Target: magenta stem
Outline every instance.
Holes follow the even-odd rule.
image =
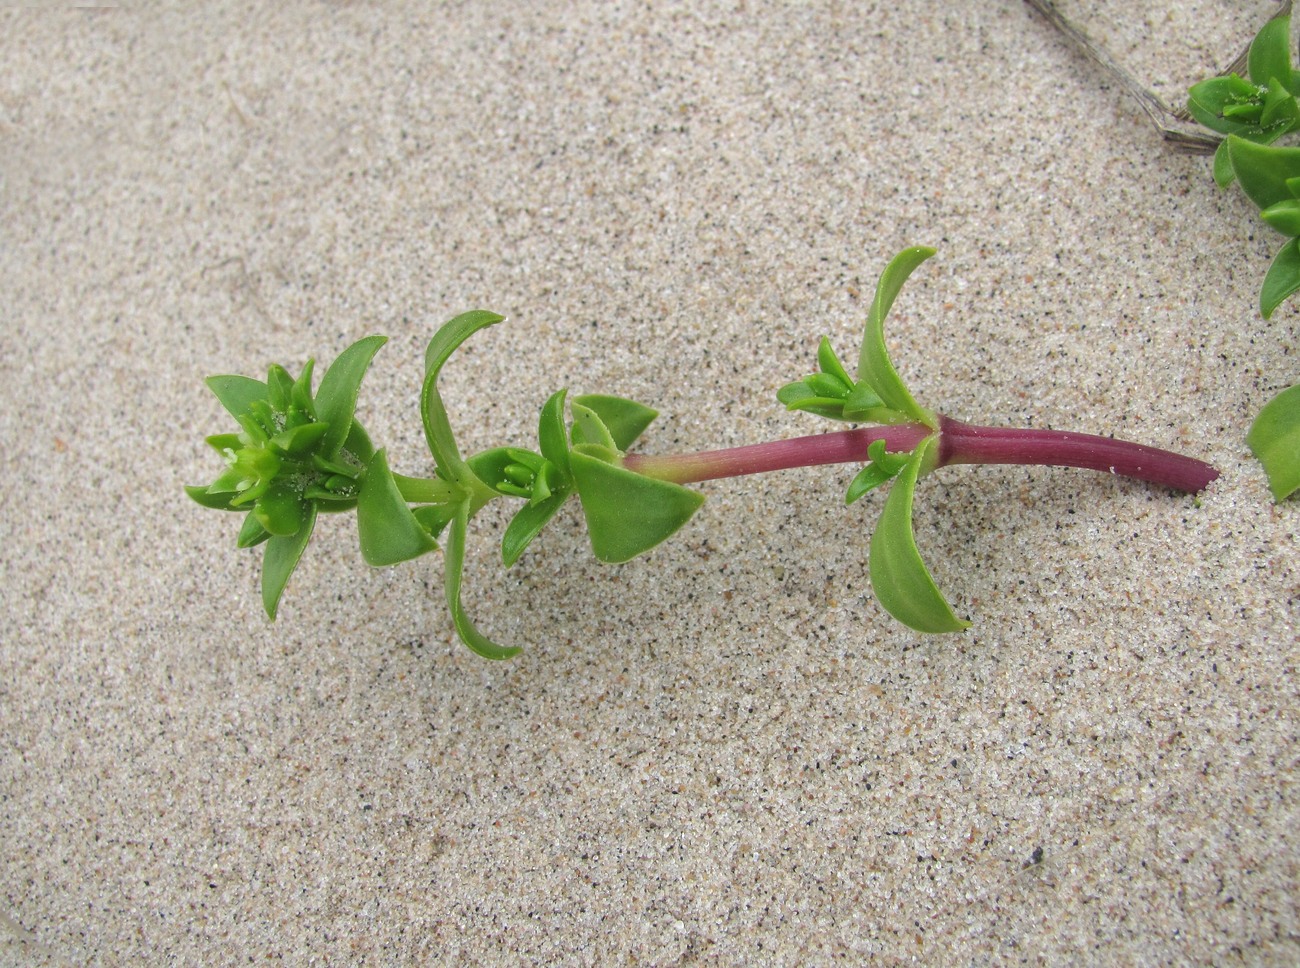
[[[1045,430],[981,427],[940,416],[938,467],[950,464],[1013,464],[1078,467],[1137,479],[1190,493],[1199,492],[1219,475],[1208,463],[1160,449],[1101,436]],[[855,429],[734,448],[673,456],[627,455],[623,466],[647,476],[680,484],[809,466],[866,462],[868,445],[883,439],[889,452],[909,452],[934,431],[921,423]]]
[[[681,484],[803,467],[852,462],[867,462],[867,447],[877,439],[885,440],[887,451],[903,452],[911,450],[934,431],[920,423],[893,426],[853,429],[733,448],[680,455],[660,456],[629,454],[623,460],[624,467],[646,476]]]
[[[1141,480],[1190,493],[1199,492],[1219,476],[1218,471],[1207,463],[1165,450],[1102,436],[1046,430],[994,428],[971,425],[941,416],[939,464],[1012,464],[1078,467]]]

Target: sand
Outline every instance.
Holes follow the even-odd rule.
[[[0,12],[0,528],[0,952],[5,963],[816,964],[1294,964],[1300,961],[1299,502],[1275,506],[1243,436],[1263,401],[1297,379],[1297,303],[1262,321],[1255,294],[1279,242],[1239,193],[1214,187],[1207,160],[1168,148],[1137,107],[1023,3],[622,4],[565,3],[206,5],[202,10],[13,8]],[[238,519],[198,508],[181,491],[221,469],[202,437],[233,429],[202,378],[328,360],[369,332],[391,336],[364,384],[358,416],[402,472],[429,473],[417,409],[423,347],[441,321],[473,307],[508,316],[453,357],[442,382],[463,449],[532,444],[538,407],[556,389],[624,394],[661,411],[641,449],[662,453],[751,443],[823,430],[818,418],[783,412],[774,391],[811,370],[823,334],[852,357],[877,275],[896,250],[919,243],[939,249],[903,291],[887,332],[896,365],[923,404],[965,420],[1116,435],[1210,459],[1223,474],[1199,499],[1079,470],[961,467],[935,473],[917,491],[917,542],[969,632],[927,638],[893,622],[872,597],[865,556],[882,495],[843,507],[851,466],[705,483],[706,506],[671,542],[624,566],[597,564],[573,506],[506,572],[495,557],[506,514],[491,506],[475,523],[465,590],[469,614],[492,637],[526,647],[515,661],[490,664],[458,644],[441,598],[441,555],[378,571],[361,563],[351,520],[323,520],[273,625],[260,613],[257,553],[234,548]],[[1151,4],[1062,2],[1123,63],[1168,99],[1242,49],[1272,4],[1168,0]]]

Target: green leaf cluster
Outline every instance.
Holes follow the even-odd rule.
[[[605,395],[578,396],[571,402],[572,427],[565,426],[563,390],[551,396],[540,410],[537,450],[500,446],[463,459],[437,383],[443,367],[465,339],[503,319],[497,313],[474,311],[457,316],[438,330],[426,349],[420,410],[426,441],[436,469],[431,479],[393,473],[384,450],[376,450],[354,415],[359,384],[384,337],[366,337],[345,350],[328,370],[316,395],[311,394],[311,362],[295,382],[282,367],[272,366],[267,382],[236,376],[213,377],[207,382],[242,428],[240,433],[208,438],[228,466],[211,486],[186,488],[197,502],[211,508],[248,511],[238,542],[242,548],[268,542],[262,576],[264,607],[271,618],[310,537],[317,512],[356,510],[360,549],[367,564],[386,567],[433,551],[445,534],[445,597],[457,634],[473,651],[487,658],[504,659],[518,653],[518,647],[501,645],[482,634],[468,617],[461,596],[469,523],[488,503],[499,498],[520,498],[524,504],[512,517],[502,538],[502,562],[511,566],[572,495],[580,499],[594,552],[601,561],[623,562],[650,549],[679,529],[701,505],[704,497],[677,484],[646,478],[620,466],[625,452],[657,415],[653,410],[632,401]]]
[[[1289,238],[1274,258],[1261,289],[1259,308],[1267,320],[1280,304],[1300,289],[1300,148],[1275,146],[1274,142],[1300,127],[1300,75],[1293,68],[1290,52],[1290,16],[1272,18],[1252,41],[1247,57],[1248,79],[1232,74],[1211,78],[1194,85],[1189,92],[1188,111],[1203,125],[1226,135],[1215,154],[1214,178],[1222,188],[1237,180],[1245,194],[1257,205],[1266,224]]]
[[[187,494],[206,507],[246,513],[237,541],[241,548],[266,544],[262,577],[262,601],[267,614],[274,618],[285,586],[311,536],[318,513],[357,509],[359,520],[363,515],[363,492],[369,466],[381,460],[354,414],[360,382],[384,338],[373,335],[352,345],[327,369],[317,393],[312,393],[312,360],[296,380],[281,366],[271,365],[265,382],[233,375],[211,377],[206,383],[240,426],[240,432],[212,436],[206,440],[224,459],[227,469],[208,486],[187,486]]]
[[[1300,110],[1296,98],[1300,91],[1300,78],[1293,70],[1290,54],[1290,17],[1282,16],[1270,20],[1253,39],[1247,58],[1247,77],[1231,74],[1209,78],[1194,85],[1189,92],[1187,111],[1199,122],[1211,130],[1256,144],[1267,145],[1300,127]],[[1221,187],[1226,187],[1234,178],[1236,166],[1230,160],[1226,139],[1215,153],[1214,178]]]
[[[868,447],[868,462],[849,483],[845,503],[853,503],[872,490],[893,481],[870,543],[869,567],[872,586],[881,605],[898,620],[918,631],[934,633],[960,631],[970,623],[957,617],[935,583],[916,546],[913,527],[914,496],[918,480],[937,466],[940,424],[936,413],[918,405],[895,369],[884,341],[884,322],[906,280],[917,267],[935,253],[930,247],[911,247],[896,255],[881,274],[864,329],[855,379],[850,377],[826,338],[821,341],[818,354],[819,371],[778,390],[778,398],[789,410],[801,410],[837,420],[883,424],[919,423],[932,431],[912,450],[904,453],[887,452],[884,441],[877,440]]]
[[[1290,53],[1290,16],[1280,16],[1268,22],[1252,42],[1248,55],[1248,80],[1233,74],[1200,82],[1189,91],[1188,111],[1202,124],[1227,136],[1215,153],[1214,178],[1221,187],[1235,180],[1260,210],[1260,217],[1273,229],[1287,238],[1271,262],[1260,291],[1259,310],[1265,319],[1300,289],[1300,148],[1275,145],[1276,140],[1300,128],[1300,74],[1294,70]],[[1292,387],[1269,402],[1256,418],[1246,439],[1263,466],[1276,500],[1284,500],[1300,486],[1300,387]]]

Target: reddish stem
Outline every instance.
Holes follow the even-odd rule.
[[[1129,477],[1191,493],[1200,491],[1219,475],[1208,463],[1160,449],[1101,436],[1045,430],[981,427],[940,416],[938,464],[1017,464],[1078,467]],[[623,462],[627,468],[650,477],[682,484],[807,466],[868,461],[867,447],[876,440],[884,440],[889,452],[909,452],[934,431],[920,423],[892,426],[855,429],[727,449],[671,456],[628,455]]]

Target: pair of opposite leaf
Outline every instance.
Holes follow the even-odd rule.
[[[594,553],[603,562],[624,562],[654,547],[679,529],[703,503],[703,496],[680,485],[639,474],[620,465],[624,453],[657,415],[652,409],[615,396],[579,396],[570,403],[572,426],[564,424],[565,390],[551,396],[540,411],[537,451],[504,446],[462,458],[437,383],[440,371],[456,348],[474,333],[501,320],[497,314],[478,310],[457,317],[439,329],[426,350],[420,414],[437,475],[426,479],[395,474],[354,417],[358,386],[384,337],[370,336],[346,349],[324,374],[318,394],[311,391],[311,362],[295,382],[281,367],[272,366],[266,382],[235,376],[212,377],[207,384],[241,425],[242,433],[208,438],[229,466],[211,486],[187,488],[192,498],[207,507],[247,512],[239,546],[267,545],[262,577],[263,605],[273,619],[286,583],[305,549],[318,512],[356,510],[360,548],[367,563],[380,566],[406,561],[433,550],[445,531],[445,597],[459,637],[481,656],[505,659],[519,650],[490,641],[469,622],[460,598],[468,523],[487,503],[501,496],[524,500],[502,535],[502,559],[509,567],[573,493],[580,499]],[[912,531],[913,496],[918,479],[937,465],[938,417],[915,402],[890,362],[883,339],[883,321],[908,275],[934,251],[919,247],[900,252],[882,274],[865,328],[856,381],[852,381],[825,339],[818,354],[822,372],[783,389],[779,396],[788,406],[843,420],[890,424],[919,423],[933,431],[908,453],[886,453],[882,440],[871,445],[868,463],[848,487],[849,503],[891,479],[895,481],[870,544],[869,564],[874,590],[885,609],[912,628],[930,633],[965,629],[936,587],[917,550]]]
[[[1247,78],[1233,74],[1207,79],[1190,88],[1188,112],[1205,126],[1226,136],[1214,156],[1214,179],[1223,188],[1236,180],[1269,226],[1288,238],[1273,260],[1260,290],[1259,309],[1265,319],[1300,289],[1300,148],[1275,146],[1275,141],[1300,128],[1300,75],[1293,67],[1290,49],[1290,16],[1271,19],[1254,38],[1247,56]],[[1252,424],[1246,442],[1264,467],[1274,499],[1281,501],[1300,488],[1300,387],[1292,387],[1271,399]]]

